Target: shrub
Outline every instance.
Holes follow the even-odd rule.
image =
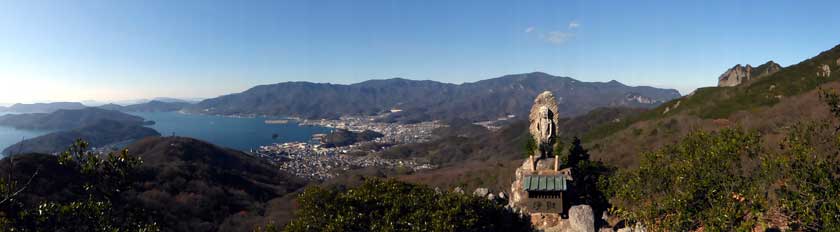
[[[531,230],[529,221],[491,201],[470,195],[436,191],[424,186],[389,180],[368,179],[361,186],[344,190],[332,190],[319,187],[309,187],[297,199],[300,206],[295,219],[286,227],[286,231],[527,231]]]
[[[763,209],[760,189],[751,180],[748,170],[741,166],[742,158],[755,157],[760,151],[760,139],[758,135],[728,128],[718,133],[695,132],[676,144],[660,150],[643,154],[640,165],[637,169],[621,170],[609,180],[608,192],[613,198],[614,212],[633,221],[641,222],[655,230],[684,231],[695,229],[702,225],[713,231],[730,231],[738,229],[750,229],[756,222],[755,213]]]

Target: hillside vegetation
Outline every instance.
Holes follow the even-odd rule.
[[[388,149],[381,154],[387,157],[405,157],[424,158],[442,166],[437,169],[399,176],[400,180],[416,183],[421,183],[443,188],[450,189],[459,186],[469,190],[479,187],[489,188],[494,191],[507,191],[512,181],[515,169],[522,164],[522,160],[526,157],[522,148],[530,136],[527,127],[529,122],[517,121],[497,131],[489,131],[482,127],[470,124],[439,129],[436,133],[440,138],[426,143],[402,145]],[[624,108],[600,108],[578,117],[561,119],[558,123],[559,133],[558,143],[562,146],[558,149],[565,150],[572,143],[575,136],[580,136],[595,126],[637,114],[644,111],[640,109]]]
[[[504,208],[502,204],[468,194],[448,192],[438,192],[426,186],[410,184],[389,180],[368,179],[364,184],[344,190],[313,187],[306,189],[297,199],[301,207],[296,214],[296,219],[285,228],[286,231],[528,231],[532,230],[528,219]]]
[[[725,129],[718,132],[694,131],[679,142],[655,151],[643,153],[639,167],[621,170],[602,185],[612,197],[613,212],[633,222],[639,222],[653,230],[681,231],[696,230],[725,231],[741,231],[785,228],[809,231],[835,230],[840,228],[840,161],[839,123],[840,113],[840,96],[835,92],[827,92],[822,95],[834,116],[816,121],[805,120],[790,127],[776,149],[767,149],[760,133],[742,129]]]
[[[125,151],[101,155],[88,151],[88,143],[77,142],[60,156],[36,154],[26,154],[0,160],[0,173],[9,174],[9,183],[5,177],[0,182],[0,193],[12,202],[0,201],[0,230],[45,231],[155,231],[159,229],[166,231],[252,231],[256,226],[289,219],[291,207],[284,207],[273,202],[303,187],[304,181],[282,171],[266,161],[237,151],[221,148],[198,140],[178,137],[151,137],[130,145]],[[10,195],[20,190],[18,195]]]
[[[639,164],[637,154],[642,151],[661,147],[665,144],[672,143],[696,129],[713,130],[738,125],[772,134],[776,137],[780,136],[778,129],[799,121],[794,119],[810,119],[826,113],[817,109],[822,106],[818,98],[820,88],[836,88],[840,67],[837,61],[840,57],[840,45],[822,53],[812,58],[782,69],[776,73],[733,87],[714,87],[700,88],[692,94],[673,100],[658,107],[633,116],[627,117],[619,121],[603,124],[586,133],[583,138],[593,149],[593,156],[621,167],[627,167]],[[832,71],[830,76],[816,76],[821,65],[828,65]]]

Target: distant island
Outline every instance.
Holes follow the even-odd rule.
[[[117,111],[94,108],[86,108],[76,110],[60,110],[50,113],[13,114],[0,116],[0,125],[23,129],[46,130],[59,130],[59,131],[22,141],[3,150],[2,154],[11,154],[35,152],[49,154],[63,151],[66,147],[77,139],[87,140],[91,146],[98,147],[120,142],[131,141],[150,136],[160,136],[158,132],[153,129],[144,126],[155,123],[151,121],[147,121],[140,117]]]
[[[34,138],[25,140],[5,148],[1,154],[12,154],[41,153],[50,154],[62,152],[77,139],[81,139],[86,141],[93,147],[100,147],[122,142],[132,141],[151,136],[161,136],[156,130],[136,124],[130,124],[112,120],[105,119],[76,129],[55,132]]]
[[[106,119],[131,125],[141,125],[146,122],[143,118],[121,112],[90,107],[81,109],[71,110],[59,110],[49,113],[12,114],[0,116],[0,125],[12,127],[19,129],[50,130],[64,130],[78,128]]]
[[[0,112],[30,113],[50,113],[58,110],[65,109],[82,109],[87,107],[81,103],[75,102],[54,102],[52,103],[45,103],[23,104],[19,103],[8,107],[0,107]]]
[[[121,111],[126,112],[167,112],[178,111],[192,104],[185,102],[181,102],[177,101],[173,102],[161,101],[157,100],[153,100],[148,102],[123,106],[115,104],[108,104],[100,106],[98,108]]]

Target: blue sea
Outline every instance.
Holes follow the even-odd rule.
[[[53,131],[28,130],[21,130],[10,127],[0,126],[0,151],[8,147],[25,139],[33,138],[39,136],[52,132]],[[0,112],[0,116],[10,113],[4,112]]]
[[[157,112],[153,113],[130,113],[156,122],[156,125],[149,126],[165,136],[172,135],[190,137],[206,141],[221,146],[246,151],[257,148],[262,145],[268,145],[273,143],[296,142],[305,142],[310,140],[313,134],[322,133],[328,133],[332,129],[323,127],[307,126],[300,126],[295,123],[281,124],[266,124],[264,121],[272,118],[238,118],[218,116],[183,114],[175,112]],[[53,132],[51,131],[19,130],[14,128],[0,126],[0,150],[21,141],[22,138],[32,138]],[[277,134],[277,139],[273,138],[273,134]]]
[[[156,112],[152,113],[130,113],[156,122],[150,127],[160,132],[164,136],[182,136],[195,138],[226,147],[246,151],[274,143],[295,142],[305,142],[310,140],[314,134],[331,132],[330,128],[310,126],[300,126],[296,123],[280,124],[266,124],[265,120],[273,119],[264,117],[250,118],[240,118],[206,115],[184,114],[176,112]],[[272,137],[275,134],[279,135],[276,139]]]

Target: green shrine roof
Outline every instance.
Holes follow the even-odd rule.
[[[525,191],[566,191],[567,187],[565,177],[561,175],[552,175],[548,176],[536,175],[529,176],[525,176],[523,182],[523,187]]]

